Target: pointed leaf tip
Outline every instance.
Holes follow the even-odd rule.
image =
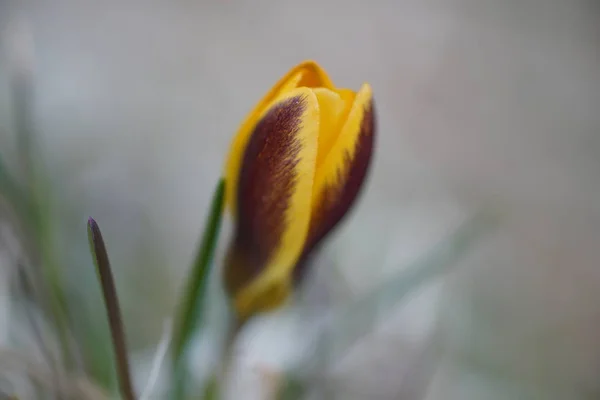
[[[125,400],[134,400],[135,396],[131,379],[129,368],[129,364],[125,333],[115,284],[106,247],[104,242],[98,225],[94,219],[90,217],[88,219],[88,237],[90,244],[90,248],[95,265],[98,278],[104,300],[115,356],[117,375],[120,385],[121,394]]]
[[[97,222],[91,217],[89,217],[87,223],[89,239],[93,242],[95,242],[96,238],[100,232],[99,233],[99,228]]]

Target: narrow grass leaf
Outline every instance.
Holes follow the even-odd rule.
[[[124,400],[135,400],[135,397],[130,375],[129,365],[125,334],[114,280],[106,248],[99,227],[94,219],[89,218],[88,223],[88,235],[92,254],[95,262],[97,274],[99,279],[105,303],[115,354],[117,374],[122,395]]]
[[[289,376],[285,376],[276,397],[277,400],[299,400],[305,398],[307,391],[306,383],[290,375]]]
[[[349,351],[356,342],[369,333],[377,322],[378,316],[388,313],[409,295],[422,286],[433,281],[437,277],[446,272],[471,250],[473,246],[489,234],[497,224],[498,215],[493,212],[484,210],[474,216],[423,256],[417,259],[414,263],[394,277],[392,277],[336,314],[332,322],[322,335],[321,339],[317,343],[317,354],[328,358],[319,364],[334,362]]]
[[[184,365],[184,354],[189,342],[199,325],[206,301],[207,285],[209,279],[213,259],[221,225],[225,186],[225,181],[221,178],[214,192],[208,218],[194,263],[185,282],[185,286],[174,323],[172,355],[175,390],[175,398],[182,398],[184,390],[183,386],[186,374]]]
[[[216,376],[213,375],[208,381],[203,391],[202,400],[218,400],[221,398],[220,393],[219,381]]]

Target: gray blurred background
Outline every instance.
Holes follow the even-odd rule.
[[[321,256],[319,286],[327,304],[344,304],[393,276],[482,205],[493,204],[503,215],[500,229],[442,279],[431,284],[385,315],[331,370],[332,399],[400,399],[412,379],[403,379],[411,361],[427,343],[436,343],[436,360],[425,396],[426,400],[591,399],[600,396],[600,23],[600,4],[592,0],[392,0],[266,1],[262,0],[166,1],[4,0],[0,8],[1,29],[13,18],[25,19],[33,32],[35,47],[36,121],[49,174],[55,186],[56,244],[69,262],[68,281],[90,294],[84,302],[91,311],[99,300],[87,249],[85,219],[92,214],[102,226],[115,268],[134,353],[140,354],[140,381],[145,380],[144,357],[159,340],[163,320],[169,316],[198,241],[214,183],[219,178],[229,142],[242,118],[267,89],[292,66],[307,57],[319,61],[338,85],[357,89],[364,80],[373,86],[379,120],[379,137],[370,181],[358,207]],[[243,369],[277,362],[294,345],[294,331],[269,340],[264,325],[246,336]],[[249,399],[265,382],[251,374],[236,383]],[[9,132],[9,101],[0,90],[0,131]],[[0,152],[11,160],[11,140],[3,133]]]

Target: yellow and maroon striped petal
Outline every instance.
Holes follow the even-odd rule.
[[[226,195],[225,203],[230,211],[235,215],[236,209],[236,197],[234,194],[237,190],[238,174],[244,152],[248,143],[250,136],[254,130],[257,123],[262,119],[273,103],[279,101],[280,98],[296,88],[302,87],[315,88],[319,87],[328,88],[333,88],[333,84],[325,71],[314,61],[308,60],[301,63],[292,69],[274,85],[274,86],[247,116],[233,140],[230,146],[229,154],[225,168],[226,188]]]
[[[291,90],[283,95],[272,105],[253,129],[238,170],[235,196],[236,216],[235,232],[225,265],[225,279],[226,289],[234,298],[235,307],[240,317],[244,318],[257,312],[268,310],[281,304],[291,289],[291,273],[302,252],[309,228],[319,129],[319,110],[317,98],[310,89],[304,87]]]
[[[340,221],[353,205],[365,179],[370,164],[376,128],[371,86],[364,84],[354,98],[342,128],[327,154],[319,157],[320,161],[317,165],[312,196],[312,209],[311,222],[306,244],[301,259],[294,272],[296,278],[302,278],[305,263],[305,259],[313,249]]]

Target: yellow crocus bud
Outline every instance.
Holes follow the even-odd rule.
[[[321,67],[313,61],[305,61],[292,69],[274,86],[247,117],[232,143],[226,167],[226,205],[235,222],[235,230],[225,263],[224,278],[226,288],[233,300],[234,308],[241,319],[278,307],[288,298],[295,283],[302,274],[309,254],[343,217],[353,205],[367,173],[374,144],[375,120],[371,86],[364,83],[358,92],[336,87]]]

